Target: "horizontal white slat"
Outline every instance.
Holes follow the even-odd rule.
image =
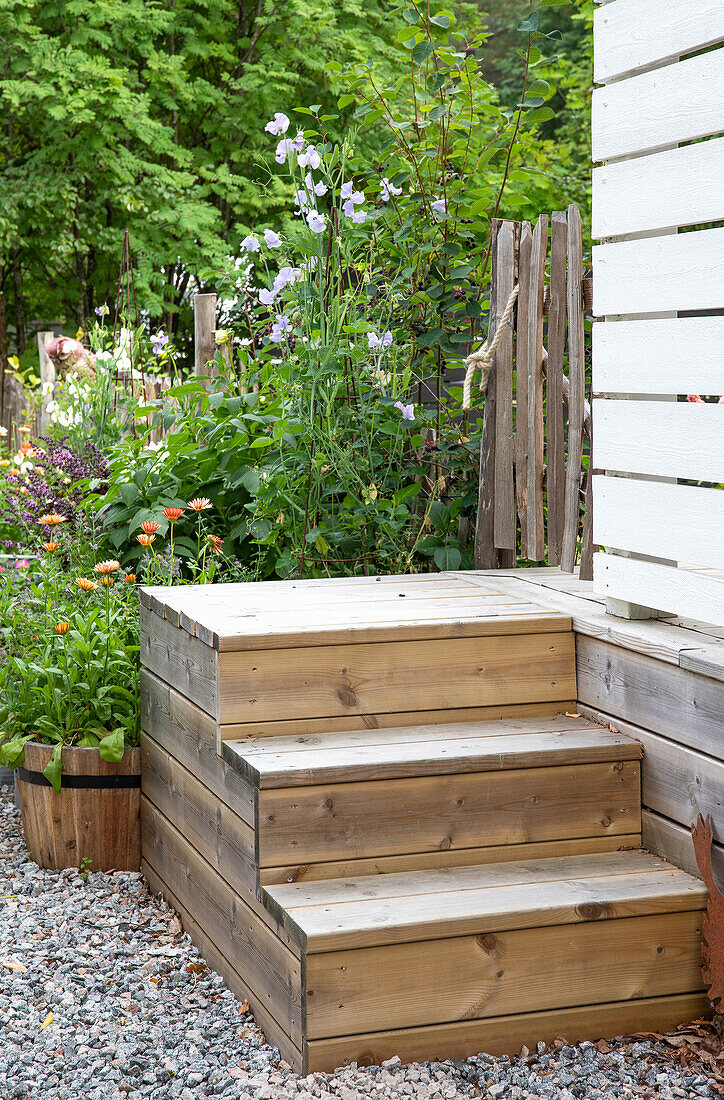
[[[680,562],[724,569],[724,489],[703,488],[689,485],[596,475],[593,480],[593,544],[655,557],[675,559]]]
[[[683,569],[610,554],[599,553],[594,555],[594,590],[596,594],[647,606],[663,612],[724,627],[724,581],[708,575]]]
[[[724,137],[624,161],[609,163],[595,169],[593,173],[593,207],[592,234],[594,239],[715,221],[724,220]]]
[[[676,63],[594,90],[592,104],[592,152],[594,161],[652,150],[677,143],[724,132],[724,49],[717,50]]]
[[[593,325],[593,393],[615,393],[724,395],[724,317],[695,317],[647,320],[598,322]]]
[[[724,227],[599,245],[593,247],[593,312],[597,316],[688,310],[716,309],[724,306]]]
[[[594,467],[603,470],[724,483],[724,404],[598,399],[593,402],[593,445]]]
[[[615,0],[594,12],[594,78],[596,82],[602,82],[636,69],[667,60],[712,44],[724,38],[724,4],[719,0]]]

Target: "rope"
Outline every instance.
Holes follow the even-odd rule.
[[[463,392],[463,411],[469,411],[471,407],[471,394],[473,377],[476,370],[481,371],[479,390],[484,393],[487,387],[490,370],[494,360],[495,353],[501,341],[512,315],[519,290],[519,285],[515,285],[511,292],[509,298],[494,335],[492,343],[471,354],[465,359],[466,373]]]

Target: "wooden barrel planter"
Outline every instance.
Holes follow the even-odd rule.
[[[43,774],[52,752],[53,746],[30,742],[25,745],[25,765],[16,769],[17,787],[26,842],[31,857],[42,868],[58,869],[75,866],[90,870],[140,870],[140,748],[127,749],[120,763],[109,763],[102,760],[97,749],[65,746],[62,751],[63,770],[61,791],[57,794]]]

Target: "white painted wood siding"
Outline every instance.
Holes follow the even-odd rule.
[[[720,483],[724,481],[724,404],[600,399],[593,402],[593,442],[594,468],[601,470]]]
[[[628,393],[674,395],[681,394],[724,395],[724,317],[680,318],[598,322],[593,325],[593,393]]]
[[[719,0],[614,0],[594,12],[594,80],[599,83],[618,77],[625,73],[660,63],[707,46],[724,39],[724,4]]]
[[[608,554],[594,554],[594,586],[596,591],[606,596],[652,607],[669,614],[724,626],[724,580],[709,574],[674,568],[656,563]]]

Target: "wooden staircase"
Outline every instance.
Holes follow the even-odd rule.
[[[464,576],[436,576],[146,590],[143,599],[144,720],[143,767],[144,872],[177,909],[207,959],[249,1003],[270,1040],[301,1073],[399,1056],[407,1061],[513,1051],[563,1033],[569,1040],[668,1027],[706,1011],[700,972],[699,933],[707,892],[700,882],[641,849],[640,743],[583,720],[575,711],[575,655],[569,619],[479,587]]]

